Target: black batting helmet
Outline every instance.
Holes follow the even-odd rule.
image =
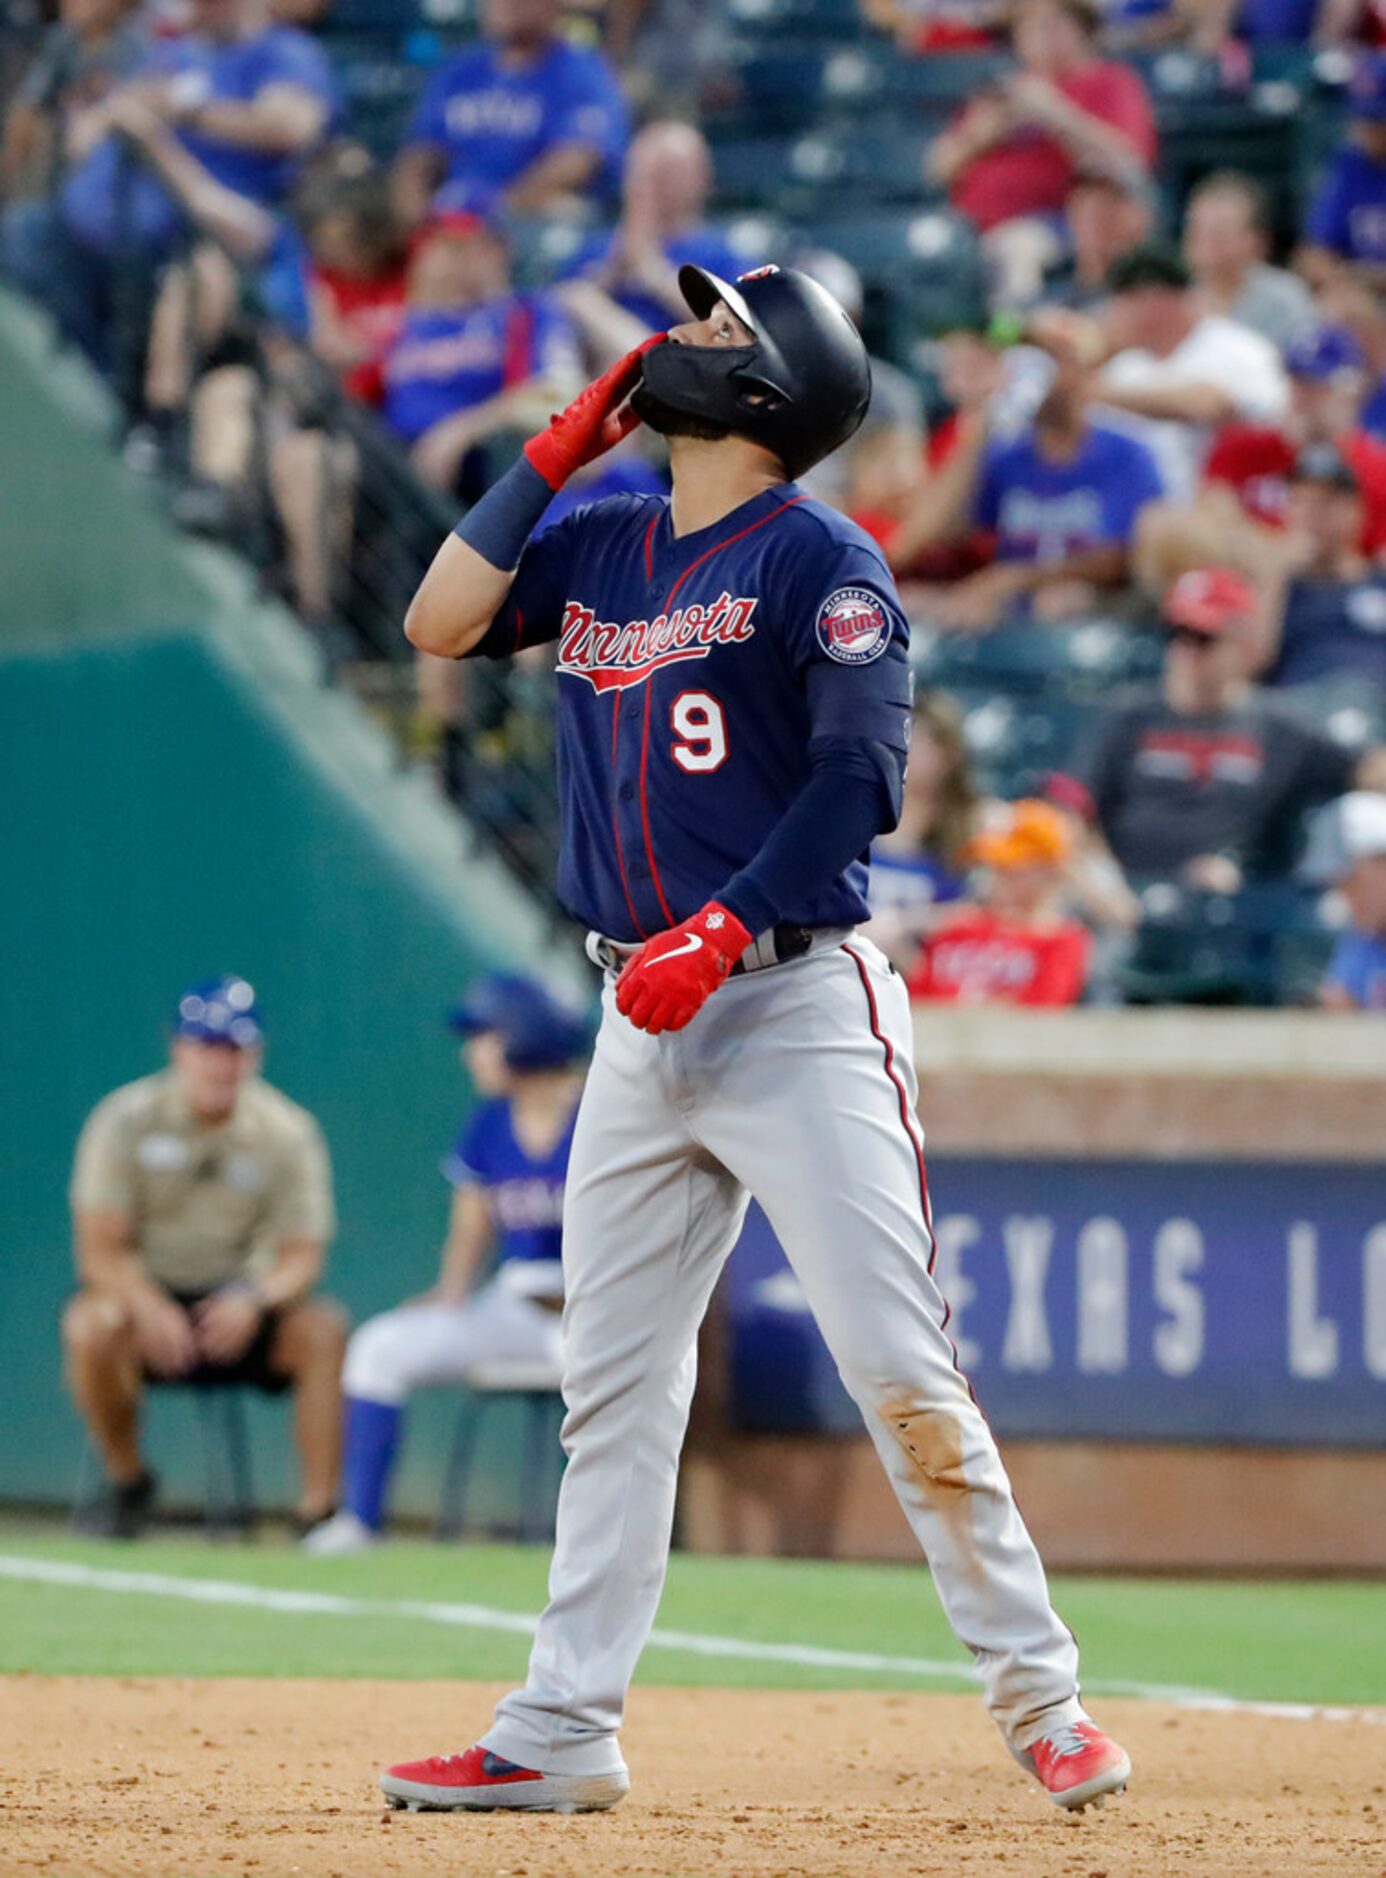
[[[685,264],[679,272],[679,286],[695,318],[705,319],[720,300],[757,336],[750,346],[698,347],[671,343],[654,348],[644,358],[643,381],[654,398],[678,411],[752,438],[778,456],[791,479],[799,476],[850,438],[865,416],[872,386],[867,350],[849,316],[831,294],[802,272],[770,266],[755,269],[730,283],[701,268]]]

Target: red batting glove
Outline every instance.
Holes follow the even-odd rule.
[[[552,490],[559,491],[576,470],[607,452],[638,426],[639,420],[626,401],[640,380],[644,354],[665,340],[666,334],[652,336],[588,386],[565,411],[553,417],[548,428],[524,446],[524,455]]]
[[[616,984],[617,1008],[636,1026],[653,1035],[685,1027],[728,974],[754,938],[733,914],[714,900],[681,925],[653,936],[628,960]]]

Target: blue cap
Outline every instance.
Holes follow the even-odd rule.
[[[1372,121],[1386,121],[1386,52],[1364,52],[1357,61],[1347,88],[1348,109],[1350,117]]]
[[[225,976],[200,981],[185,991],[178,1001],[173,1022],[174,1036],[236,1048],[247,1048],[262,1042],[263,1032],[253,987],[244,979],[236,976]]]
[[[449,1029],[465,1037],[493,1031],[501,1036],[506,1066],[517,1073],[559,1068],[586,1054],[591,1035],[586,1021],[555,998],[539,981],[518,974],[496,973],[480,981],[448,1014]]]
[[[1291,376],[1321,382],[1347,371],[1359,372],[1365,370],[1365,358],[1355,337],[1347,328],[1325,325],[1305,333],[1288,347],[1285,356],[1286,369]]]

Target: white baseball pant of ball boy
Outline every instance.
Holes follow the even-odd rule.
[[[654,1619],[667,1566],[679,1456],[693,1391],[698,1324],[754,1194],[779,1238],[927,1559],[952,1629],[975,1655],[988,1708],[1015,1754],[1058,1726],[1081,1718],[1075,1640],[1051,1607],[1042,1564],[1020,1516],[991,1432],[956,1364],[942,1297],[934,1281],[908,999],[902,981],[871,942],[831,932],[802,959],[729,978],[684,1030],[650,1037],[616,1012],[610,971],[604,988],[603,1019],[573,1141],[564,1216],[565,1471],[547,1606],[538,1628],[525,1687],[503,1698],[483,1746],[521,1766],[577,1776],[624,1772],[618,1737],[628,1685]]]

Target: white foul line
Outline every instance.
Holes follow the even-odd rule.
[[[481,1605],[355,1597],[329,1592],[296,1590],[224,1580],[98,1567],[79,1563],[0,1554],[0,1578],[105,1592],[308,1615],[403,1618],[451,1626],[530,1636],[537,1626],[537,1617]],[[975,1681],[973,1666],[943,1660],[834,1649],[804,1644],[781,1644],[658,1628],[651,1632],[648,1647],[701,1657],[782,1663],[802,1667],[895,1674],[920,1680]],[[1083,1679],[1085,1691],[1163,1701],[1186,1709],[1245,1713],[1292,1719],[1309,1719],[1386,1724],[1386,1710],[1238,1699],[1216,1691],[1114,1679]]]

